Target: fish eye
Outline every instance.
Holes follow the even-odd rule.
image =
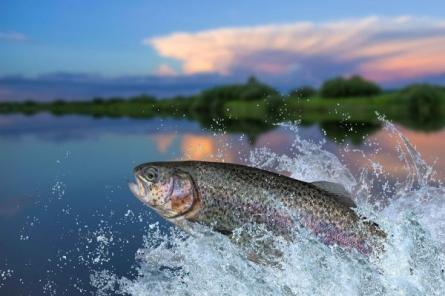
[[[157,180],[158,174],[156,168],[151,167],[147,169],[146,169],[144,174],[147,180],[151,182],[153,182]]]

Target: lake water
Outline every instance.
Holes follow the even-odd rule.
[[[209,131],[202,128],[197,123],[185,120],[157,119],[149,120],[93,118],[77,116],[55,117],[46,113],[29,117],[18,115],[0,116],[0,295],[83,295],[88,294],[175,295],[266,295],[365,294],[442,295],[445,290],[444,266],[445,258],[445,190],[441,184],[445,179],[445,130],[427,133],[414,131],[384,123],[360,144],[351,144],[347,138],[341,143],[333,142],[318,126],[278,125],[253,137],[246,134]],[[210,238],[191,238],[178,231],[171,231],[170,225],[132,196],[127,186],[128,180],[133,180],[132,168],[141,162],[185,159],[208,160],[243,163],[281,172],[306,181],[327,180],[339,182],[353,192],[360,210],[379,223],[391,236],[385,255],[371,264],[357,254],[350,255],[308,239],[284,248],[283,266],[280,270],[270,266],[258,266],[243,258],[227,238],[217,235]]]

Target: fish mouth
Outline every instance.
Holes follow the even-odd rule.
[[[128,186],[130,190],[134,195],[140,199],[141,198],[144,196],[147,190],[144,184],[144,182],[147,182],[139,175],[135,175],[135,182],[128,182]]]
[[[151,182],[147,180],[143,174],[138,171],[134,174],[135,180],[136,181],[127,183],[132,194],[145,205],[154,210],[163,217],[169,220],[174,219],[175,221],[183,217],[189,215],[192,210],[192,212],[197,210],[196,195],[192,180],[188,180],[190,184],[186,183],[191,187],[187,189],[181,187],[185,185],[181,182],[181,177],[174,173],[167,179],[163,181]],[[191,195],[191,201],[189,195]]]

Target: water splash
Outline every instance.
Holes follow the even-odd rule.
[[[252,166],[289,173],[292,177],[308,181],[325,180],[342,183],[354,195],[358,205],[358,211],[377,222],[388,235],[384,252],[375,258],[366,258],[357,253],[345,251],[335,246],[327,246],[303,232],[297,241],[289,244],[267,233],[254,239],[273,239],[273,244],[282,254],[279,266],[256,264],[246,259],[246,250],[235,245],[225,236],[215,233],[199,237],[191,237],[175,229],[163,234],[158,225],[152,225],[150,232],[144,237],[144,245],[136,254],[136,276],[132,278],[120,277],[107,270],[100,270],[91,275],[91,284],[97,288],[98,295],[118,294],[127,295],[442,295],[445,290],[445,255],[444,251],[445,237],[445,188],[434,177],[434,170],[423,161],[420,155],[403,135],[390,123],[384,121],[386,130],[397,139],[396,149],[399,159],[407,173],[405,178],[394,180],[383,164],[376,162],[368,154],[346,147],[342,153],[359,153],[370,166],[363,167],[357,180],[339,158],[324,149],[324,142],[316,143],[301,139],[298,134],[298,128],[291,125],[286,125],[295,135],[291,157],[274,153],[265,148],[253,150],[248,161]]]
[[[0,269],[0,288],[3,287],[4,283],[7,279],[12,277],[14,273],[14,270],[9,268],[8,268],[4,270]]]

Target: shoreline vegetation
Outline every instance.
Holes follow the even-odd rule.
[[[355,144],[360,144],[366,136],[380,129],[381,124],[377,119],[376,113],[382,114],[385,118],[408,128],[427,132],[439,130],[445,127],[445,88],[426,84],[414,84],[397,91],[384,91],[376,84],[357,76],[346,78],[340,77],[325,81],[318,90],[309,86],[300,87],[284,95],[253,77],[243,84],[236,84],[214,87],[192,96],[179,96],[168,99],[158,99],[149,95],[141,95],[128,98],[97,98],[87,101],[65,101],[60,99],[50,102],[0,102],[0,114],[22,113],[26,115],[47,112],[56,116],[69,115],[84,115],[96,117],[126,117],[146,119],[158,117],[195,120],[205,128],[221,131],[245,133],[253,142],[259,133],[275,128],[274,123],[285,121],[298,121],[303,125],[318,124],[326,133],[328,137],[338,141],[348,140]]]

